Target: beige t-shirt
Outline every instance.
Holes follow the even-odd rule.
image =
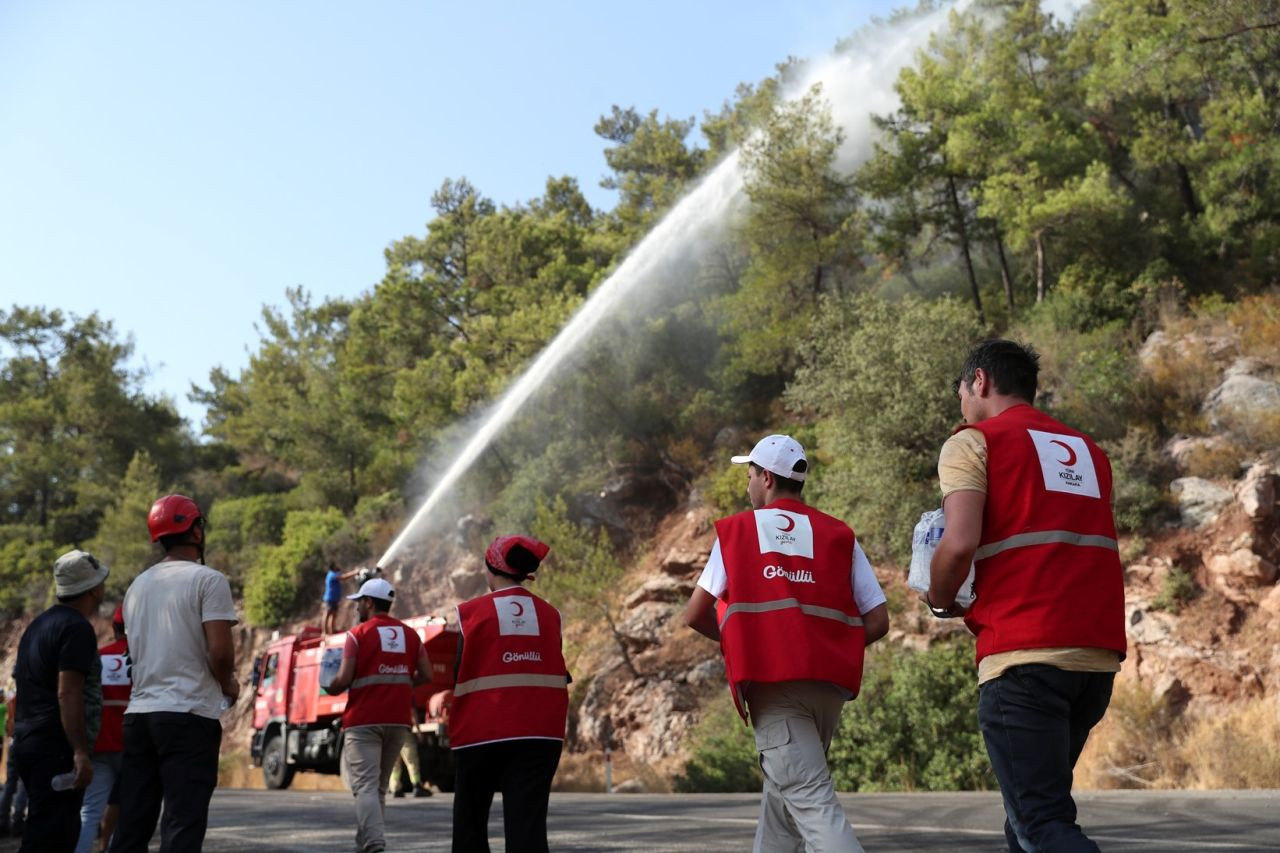
[[[1026,664],[1045,664],[1069,671],[1100,672],[1118,672],[1120,668],[1120,656],[1112,650],[1087,647],[1056,647],[1006,651],[987,655],[979,662],[978,679],[980,684],[998,677],[1011,667]],[[940,452],[938,467],[940,486],[944,501],[947,496],[956,491],[970,491],[987,492],[987,447],[984,434],[978,429],[964,429],[951,436],[944,444]]]
[[[222,690],[209,668],[203,623],[210,621],[238,622],[227,577],[207,566],[186,561],[164,561],[144,571],[129,587],[124,604],[124,616],[132,666],[133,686],[127,713],[179,712],[218,720],[221,713]]]

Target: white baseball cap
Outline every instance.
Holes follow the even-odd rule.
[[[738,464],[751,462],[777,476],[804,483],[807,475],[807,460],[803,447],[792,437],[780,434],[773,434],[761,439],[747,456],[732,456],[732,462]],[[805,463],[799,470],[795,469],[800,462]]]
[[[381,578],[372,578],[364,582],[357,593],[346,596],[350,600],[356,600],[366,597],[374,598],[390,602],[394,600],[395,593],[393,588],[389,582]]]

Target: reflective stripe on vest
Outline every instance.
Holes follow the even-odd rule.
[[[975,551],[973,560],[982,560],[1014,548],[1045,544],[1066,544],[1087,547],[1099,547],[1118,552],[1118,544],[1116,540],[1106,536],[1082,534],[1064,530],[1048,530],[1014,535],[1005,539],[983,545]]]
[[[515,673],[511,674],[479,677],[454,685],[454,698],[478,691],[511,687],[534,687],[567,688],[567,677],[563,676]]]
[[[118,700],[120,699],[104,699],[102,703],[103,707],[126,707],[130,704],[128,699]]]
[[[731,605],[726,609],[720,622],[721,629],[733,613],[738,612],[763,613],[788,608],[798,608],[805,614],[838,621],[853,627],[863,626],[863,619],[859,616],[851,616],[837,609],[801,603],[794,597],[765,602],[738,602]]]
[[[380,674],[357,678],[352,681],[349,689],[357,689],[373,685],[388,684],[396,685],[401,684],[412,686],[412,682],[410,676],[406,674]]]

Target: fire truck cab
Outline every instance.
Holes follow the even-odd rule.
[[[332,697],[320,688],[321,662],[327,649],[342,650],[346,633],[322,636],[320,629],[310,625],[299,634],[276,638],[254,662],[252,681],[254,689],[253,733],[250,752],[253,765],[262,767],[264,783],[268,789],[288,788],[297,770],[339,774],[342,745],[341,719],[348,698],[346,692]],[[453,688],[454,663],[458,646],[458,628],[433,615],[402,620],[421,637],[431,663],[432,681],[413,688],[415,724],[412,734],[417,741],[424,780],[448,792],[453,788],[453,765],[447,730],[447,705],[437,714],[430,713],[430,696]]]

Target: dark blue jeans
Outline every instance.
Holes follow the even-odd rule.
[[[110,846],[111,853],[143,853],[147,851],[163,806],[160,851],[164,853],[200,853],[206,831],[209,805],[217,780],[221,728],[220,721],[189,713],[152,712],[148,713],[126,713],[124,724],[124,750],[119,792],[120,818]]]
[[[1000,786],[1007,816],[1005,831],[1010,851],[1033,853],[1096,853],[1100,848],[1086,837],[1076,821],[1076,807],[1071,795],[1073,769],[1092,727],[1102,718],[1110,701],[1114,673],[1071,672],[1043,664],[1031,664],[1013,667],[980,687],[978,719],[993,768]]]

